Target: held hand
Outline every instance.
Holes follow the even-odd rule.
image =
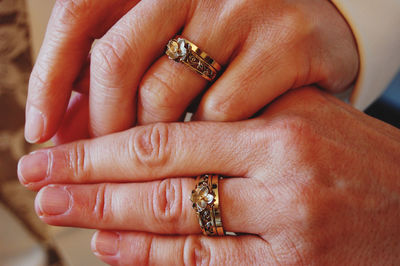
[[[112,231],[97,233],[93,240],[93,249],[100,258],[111,264],[153,263],[158,264],[203,262],[210,265],[237,264],[299,264],[336,265],[344,261],[348,264],[398,264],[400,229],[400,131],[357,111],[326,94],[315,89],[300,89],[289,93],[269,106],[262,116],[248,121],[227,123],[198,122],[148,125],[96,139],[76,142],[40,151],[23,158],[19,165],[19,176],[22,183],[33,190],[41,188],[35,203],[36,211],[43,221],[49,224],[95,228]],[[216,173],[233,177],[221,180],[219,184],[220,209],[224,228],[228,231],[248,233],[237,237],[207,237],[199,235],[200,229],[189,198],[195,183],[194,179],[184,177],[200,175],[205,173]]]
[[[194,99],[203,93],[196,116],[196,120],[234,121],[250,117],[274,99],[288,90],[310,84],[316,84],[332,92],[338,92],[348,87],[354,80],[358,71],[358,54],[350,29],[335,7],[327,0],[266,1],[262,0],[244,1],[240,0],[206,1],[171,0],[144,0],[140,1],[112,0],[97,1],[91,0],[68,1],[58,0],[55,6],[44,43],[30,80],[27,110],[26,138],[31,142],[44,141],[53,136],[62,126],[63,117],[69,117],[68,111],[65,115],[71,89],[90,94],[85,111],[90,113],[89,130],[94,137],[129,128],[136,124],[147,124],[155,122],[179,121],[187,108]],[[184,65],[168,59],[163,53],[165,46],[177,33],[198,46],[224,67],[221,76],[212,84]],[[90,54],[93,39],[99,39]],[[78,119],[78,123],[87,127],[87,121],[83,122]],[[81,136],[73,136],[66,139],[76,139]]]

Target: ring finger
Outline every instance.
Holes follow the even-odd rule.
[[[183,28],[182,35],[197,45],[219,63],[223,65],[227,63],[237,47],[241,36],[234,28],[226,26],[226,19],[222,19],[219,12],[209,12],[209,9],[197,8],[197,4],[189,5],[187,1],[161,1],[147,0],[141,2],[127,14],[102,38],[94,46],[91,58],[90,83],[90,126],[93,136],[100,136],[130,128],[135,122],[137,110],[139,124],[146,124],[162,121],[178,121],[192,100],[204,90],[208,83],[205,79],[184,65],[171,61],[165,55],[155,61],[161,54],[169,39],[175,35]],[[139,88],[137,101],[135,100],[137,87]],[[197,9],[193,14],[191,18],[191,9]]]
[[[158,122],[170,122],[180,120],[190,103],[211,83],[194,71],[191,66],[175,62],[164,55],[147,71],[139,87],[138,98],[138,106],[137,111],[139,124],[148,124]],[[222,65],[226,65],[231,58],[238,46],[241,36],[228,27],[223,23],[211,23],[208,21],[219,21],[218,19],[199,11],[194,16],[185,27],[182,33],[182,37],[197,45],[201,50],[205,52],[214,60]],[[218,11],[212,14],[219,15]]]
[[[48,224],[64,226],[72,226],[112,230],[144,231],[161,234],[193,234],[200,233],[200,226],[190,200],[191,191],[195,188],[195,180],[191,178],[177,178],[143,183],[117,184],[73,185],[53,185],[45,187],[39,192],[35,202],[35,209],[41,219]],[[256,202],[272,201],[250,180],[241,178],[220,179],[219,186],[219,196],[221,216],[225,230],[230,231],[256,234],[262,232],[263,225],[248,218],[269,212]]]

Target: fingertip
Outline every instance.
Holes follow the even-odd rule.
[[[91,249],[94,255],[95,255],[100,259],[108,264],[112,265],[116,265],[119,259],[120,239],[120,234],[114,232],[100,231],[96,231],[93,236],[91,242]]]
[[[96,248],[97,239],[99,232],[100,231],[96,231],[93,235],[91,241],[91,250],[96,256],[100,256],[99,255]]]
[[[49,170],[50,158],[48,151],[44,150],[39,150],[24,156],[19,160],[18,165],[17,172],[19,180],[22,185],[26,186],[43,181],[48,175]]]
[[[94,232],[94,233],[92,237],[92,240],[90,242],[90,248],[91,248],[93,253],[94,253],[98,252],[96,250],[96,245],[97,237],[99,233],[99,231],[98,231]]]
[[[58,114],[57,110],[49,111],[40,110],[40,109],[28,103],[26,110],[26,118],[24,130],[24,136],[26,141],[31,144],[38,144],[43,143],[50,140],[54,136],[57,131],[59,127],[59,121],[62,121],[63,117],[63,114],[57,115]]]
[[[44,187],[42,188],[41,188],[37,194],[35,199],[34,202],[34,207],[35,211],[39,218],[41,218],[43,217],[43,213],[41,209],[40,204],[42,198],[43,192],[44,194],[45,187]]]
[[[17,176],[19,180],[20,183],[24,186],[28,183],[24,177],[22,172],[23,162],[24,158],[25,160],[26,155],[22,157],[21,157],[19,161],[18,160],[17,169]]]
[[[28,104],[26,114],[25,131],[24,133],[26,141],[32,144],[37,143],[41,141],[43,137],[43,133],[45,125],[46,118],[44,114],[38,109],[32,105]]]

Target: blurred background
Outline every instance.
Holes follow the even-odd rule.
[[[24,140],[23,134],[25,101],[30,71],[40,48],[50,13],[55,0],[0,0],[0,266],[16,265],[20,266],[29,265],[69,265],[73,266],[88,265],[104,265],[90,252],[90,241],[93,230],[53,227],[45,225],[37,218],[33,208],[34,193],[27,190],[20,186],[16,176],[17,162],[21,156],[39,147],[27,144]],[[367,109],[366,113],[400,128],[400,76],[399,74],[381,97]]]
[[[38,148],[37,146],[27,144],[23,138],[24,112],[28,81],[31,69],[40,48],[50,13],[55,0],[0,0],[0,266],[72,265],[70,266],[105,265],[93,255],[90,249],[90,242],[93,230],[53,227],[46,225],[39,220],[34,212],[33,205],[35,193],[28,191],[21,186],[17,180],[16,172],[18,158],[25,154]]]

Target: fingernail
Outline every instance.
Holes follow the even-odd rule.
[[[92,250],[102,256],[113,256],[117,254],[119,250],[120,235],[116,233],[112,232],[96,232],[92,240]]]
[[[21,158],[18,164],[18,176],[22,184],[27,184],[41,181],[46,178],[48,174],[49,160],[49,156],[47,151],[38,151],[25,156]]]
[[[65,188],[58,186],[49,186],[42,189],[38,194],[37,199],[39,211],[39,216],[44,216],[42,215],[49,216],[60,215],[66,213],[71,207],[71,197],[69,192]]]
[[[27,109],[26,123],[25,126],[25,139],[30,143],[34,143],[38,142],[41,138],[43,132],[44,124],[44,117],[42,113],[32,105],[29,105]]]

